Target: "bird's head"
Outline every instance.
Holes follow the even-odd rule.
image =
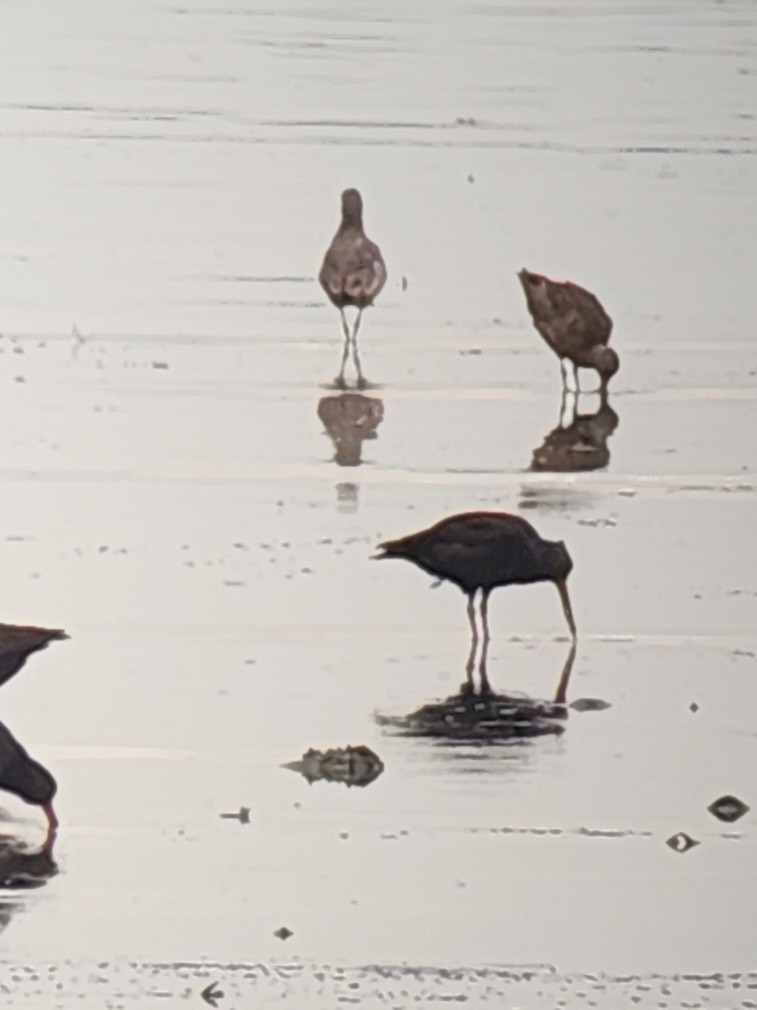
[[[619,365],[619,358],[617,354],[613,349],[606,346],[595,346],[592,350],[590,357],[591,361],[590,367],[594,367],[599,372],[603,386],[606,385],[610,378],[618,371]]]
[[[564,541],[550,543],[550,559],[551,579],[556,582],[560,582],[565,581],[571,572],[573,567],[573,563]]]
[[[350,188],[344,191],[341,198],[342,204],[342,215],[344,224],[361,225],[362,221],[362,199],[358,189]]]

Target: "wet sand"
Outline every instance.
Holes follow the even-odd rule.
[[[14,1007],[136,1006],[150,996],[177,1005],[217,980],[221,1005],[400,1006],[434,1001],[542,1006],[754,1006],[755,814],[723,825],[706,808],[725,793],[756,807],[754,706],[757,663],[757,566],[754,560],[756,386],[751,263],[754,258],[754,9],[736,1],[684,11],[679,5],[514,6],[334,7],[315,20],[305,9],[194,3],[173,7],[143,1],[124,13],[83,3],[11,11],[0,47],[7,81],[0,116],[6,201],[1,232],[0,479],[3,620],[65,626],[73,640],[50,648],[1,690],[0,719],[59,779],[57,869],[40,887],[3,894],[0,984]],[[378,726],[375,714],[405,714],[459,690],[469,643],[462,595],[403,565],[370,561],[375,543],[474,507],[520,511],[546,536],[569,544],[579,645],[567,700],[602,700],[602,711],[568,710],[562,734],[487,747],[408,738]],[[612,314],[621,367],[610,388],[619,425],[607,439],[608,463],[595,473],[531,473],[532,453],[559,422],[559,364],[532,328],[515,273],[523,266],[588,285]],[[314,279],[346,185],[361,187],[367,231],[382,247],[391,278],[360,331],[363,366],[385,411],[357,466],[339,467],[317,410],[341,359],[339,322]],[[495,688],[551,699],[569,650],[557,593],[547,585],[494,594],[489,676]],[[366,743],[386,765],[366,789],[305,780],[282,767],[306,750]],[[35,847],[44,831],[35,812],[3,793],[8,830]],[[679,831],[701,843],[683,854],[664,844]],[[250,824],[220,818],[249,806]]]

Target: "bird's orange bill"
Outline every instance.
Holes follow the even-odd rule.
[[[566,580],[558,580],[556,583],[561,599],[565,616],[572,634],[573,640],[577,640],[577,631],[572,611]]]

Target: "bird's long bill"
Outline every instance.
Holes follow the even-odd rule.
[[[556,585],[558,589],[562,603],[565,616],[572,634],[573,640],[577,640],[577,631],[573,615],[566,581],[564,580],[557,580]]]
[[[43,805],[43,810],[46,815],[48,822],[48,832],[53,835],[57,829],[59,822],[51,802]]]

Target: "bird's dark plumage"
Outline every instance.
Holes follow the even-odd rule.
[[[4,724],[0,723],[0,789],[14,794],[29,804],[40,806],[45,813],[48,821],[48,842],[52,841],[58,822],[52,805],[57,789],[56,780],[46,768],[32,758]]]
[[[500,586],[552,580],[558,588],[566,618],[575,642],[576,632],[566,581],[573,565],[564,543],[543,540],[532,526],[522,518],[507,513],[473,512],[447,517],[428,529],[379,545],[382,558],[398,557],[411,561],[429,574],[454,583],[468,596],[468,615],[472,634],[471,649],[467,666],[469,686],[473,690],[472,676],[478,640],[474,601],[477,591],[481,591],[480,611],[483,639],[479,668],[482,692],[490,691],[485,667],[489,640],[488,615],[488,598],[493,589]]]
[[[68,635],[60,629],[47,629],[30,626],[20,626],[5,624],[0,624],[0,685],[3,684],[22,668],[30,655],[45,648],[51,641],[68,639]]]
[[[616,352],[607,346],[612,330],[612,321],[597,298],[592,293],[572,282],[557,282],[543,276],[522,269],[518,275],[526,297],[527,305],[536,329],[561,360],[568,359],[576,369],[580,367],[593,368],[599,373],[603,390],[620,365]]]
[[[571,571],[572,563],[564,544],[545,541],[528,522],[520,517],[505,513],[471,512],[446,518],[426,530],[379,545],[385,557],[401,557],[411,561],[434,576],[451,581],[468,594],[480,588],[489,591],[498,586],[529,583],[546,580],[563,581]]]

